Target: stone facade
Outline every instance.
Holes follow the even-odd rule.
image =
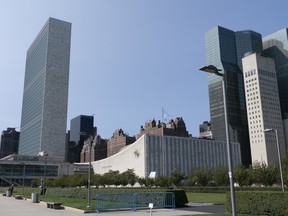
[[[167,122],[169,123],[163,123],[159,120],[157,124],[156,125],[156,121],[154,119],[146,122],[145,127],[141,126],[140,131],[141,132],[137,135],[137,139],[139,139],[142,135],[147,134],[151,134],[160,135],[165,136],[163,135],[170,136],[184,137],[188,137],[190,136],[187,130],[186,131],[186,126],[184,120],[181,118],[183,117],[178,117],[174,120],[172,119]]]
[[[113,134],[111,138],[108,142],[107,145],[107,157],[109,157],[117,153],[123,148],[128,145],[131,144],[136,141],[136,138],[134,136],[132,137],[124,133],[125,132],[121,129],[117,129]]]
[[[89,162],[89,145],[93,144],[92,145],[91,154],[91,161],[95,161],[103,159],[107,157],[107,141],[106,139],[102,139],[99,135],[97,136],[96,136],[92,142],[90,141],[84,143],[80,156],[80,162],[83,163]]]

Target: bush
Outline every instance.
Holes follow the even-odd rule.
[[[241,192],[237,191],[239,192],[235,192],[236,202],[236,212],[240,214],[262,215],[271,216],[288,216],[288,205],[287,207],[288,199],[288,193],[278,192],[269,192],[255,191],[253,192],[249,191],[245,192],[241,191]],[[226,210],[231,212],[231,199],[230,192],[226,192]]]

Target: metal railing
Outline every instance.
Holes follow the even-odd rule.
[[[96,210],[97,212],[110,210],[123,209],[130,209],[134,211],[135,211],[140,208],[148,208],[149,204],[153,202],[153,208],[170,208],[174,209],[175,207],[175,194],[172,192],[143,192],[139,193],[124,193],[102,194],[97,194],[96,197]]]

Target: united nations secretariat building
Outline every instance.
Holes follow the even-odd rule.
[[[121,173],[127,171],[127,169],[134,169],[135,174],[141,177],[148,177],[152,172],[156,173],[156,176],[169,176],[173,170],[181,170],[186,176],[193,170],[200,168],[205,168],[228,167],[226,141],[220,141],[187,137],[165,136],[146,133],[141,136],[133,143],[126,146],[117,153],[104,159],[92,162],[93,169],[95,174],[103,174],[111,170],[115,171],[117,170]],[[240,143],[231,142],[231,147],[233,166],[241,163]]]

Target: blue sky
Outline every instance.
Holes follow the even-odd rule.
[[[71,119],[81,114],[86,115],[94,115],[94,122],[98,129],[98,134],[105,138],[110,138],[112,134],[117,128],[121,128],[130,135],[136,135],[145,121],[155,118],[161,120],[161,111],[163,106],[170,118],[183,117],[187,128],[193,136],[198,136],[199,124],[210,119],[207,75],[197,70],[206,64],[205,53],[205,33],[215,26],[218,25],[237,31],[250,29],[258,32],[265,36],[278,30],[287,27],[287,10],[288,2],[283,0],[269,1],[258,1],[244,0],[240,1],[226,0],[97,0],[0,0],[0,25],[1,29],[0,42],[0,92],[1,96],[0,115],[0,131],[4,130],[8,127],[20,127],[25,68],[26,52],[30,45],[49,17],[61,19],[72,23],[72,30],[67,129],[69,129]]]

